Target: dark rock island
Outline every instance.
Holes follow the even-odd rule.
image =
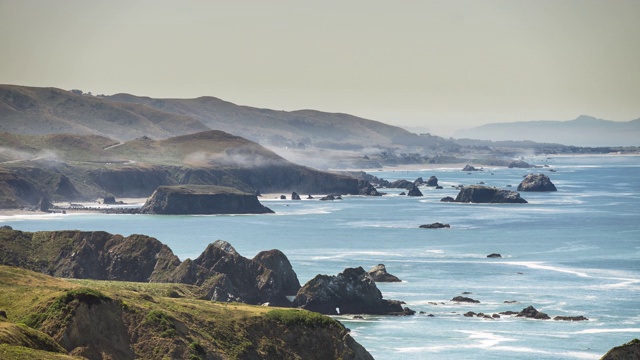
[[[557,189],[551,181],[549,177],[543,174],[528,174],[524,179],[519,185],[517,189],[519,191],[544,192],[557,191]]]
[[[147,201],[140,210],[140,213],[155,214],[179,215],[196,214],[256,214],[273,213],[273,211],[259,203],[256,194],[243,192],[233,188],[209,185],[181,185],[179,186],[162,186],[157,189]]]
[[[401,308],[402,301],[383,299],[381,293],[369,275],[361,266],[357,268],[348,268],[336,276],[318,275],[307,283],[300,289],[293,302],[296,307],[329,315],[346,314],[406,315],[410,315],[415,312],[407,308]]]
[[[528,203],[525,199],[521,198],[519,193],[515,191],[503,190],[495,188],[478,185],[473,185],[471,186],[463,187],[458,194],[454,202],[473,203]]]
[[[384,264],[379,264],[368,271],[368,275],[376,282],[402,282],[399,278],[394,275],[388,273]]]

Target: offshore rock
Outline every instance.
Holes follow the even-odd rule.
[[[356,268],[348,268],[336,276],[318,275],[303,286],[295,297],[293,306],[329,315],[346,314],[404,315],[406,311],[401,307],[402,302],[395,300],[387,300],[382,298],[382,294],[366,271],[361,267]]]
[[[497,253],[493,253],[486,256],[488,258],[502,258],[501,254]]]
[[[557,191],[557,189],[551,181],[549,177],[543,174],[528,174],[524,179],[519,185],[517,189],[519,191],[544,192]]]
[[[454,201],[456,202],[471,203],[528,203],[525,199],[521,198],[518,192],[477,185],[467,186],[462,188]]]
[[[478,171],[483,171],[480,169],[478,169],[471,165],[467,164],[461,171],[469,172]]]
[[[553,318],[553,320],[560,321],[588,321],[588,318],[585,317],[581,315],[579,316],[557,316]]]
[[[443,198],[439,201],[444,202],[454,202],[455,200],[455,199],[449,196]]]
[[[546,320],[551,318],[545,313],[540,312],[533,307],[534,306],[529,306],[517,314],[516,317],[521,317],[537,319]]]
[[[420,225],[419,228],[424,229],[435,229],[446,228],[450,228],[450,224],[445,224],[437,222],[434,222],[436,223]]]
[[[402,282],[399,278],[393,275],[388,273],[384,264],[379,264],[368,271],[369,276],[376,282]]]
[[[360,180],[359,183],[359,190],[358,195],[375,196],[380,196],[383,194],[379,192],[378,192],[376,188],[372,184],[367,181]]]
[[[409,191],[408,190],[407,196],[419,197],[423,196],[422,192],[420,191],[418,187],[414,185]]]
[[[299,194],[294,191],[291,196],[291,200],[301,200],[301,199],[299,195]]]
[[[508,164],[508,168],[529,168],[533,167],[532,165],[524,161],[520,160],[515,160],[517,161],[513,161]]]
[[[415,186],[416,185],[412,182],[402,179],[391,182],[388,186],[390,188],[399,188],[403,189],[408,190]]]
[[[426,185],[428,186],[432,186],[437,187],[438,185],[438,180],[436,176],[430,176],[430,178],[426,181]]]
[[[453,298],[450,300],[456,302],[477,303],[480,303],[480,301],[468,297],[458,296],[457,296]]]
[[[162,186],[157,188],[140,210],[140,213],[155,214],[180,215],[195,214],[256,214],[273,213],[273,211],[259,203],[256,194],[243,192],[236,189],[226,187],[205,185],[182,185],[180,186]]]

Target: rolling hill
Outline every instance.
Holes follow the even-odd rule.
[[[582,115],[575,119],[567,121],[532,121],[488,124],[470,129],[456,131],[454,137],[459,138],[465,138],[497,141],[514,140],[528,140],[543,143],[557,143],[566,145],[594,147],[611,146],[640,146],[640,119],[624,122],[618,122],[599,119],[590,116]]]

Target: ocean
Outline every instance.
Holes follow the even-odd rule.
[[[444,189],[422,188],[423,197],[400,196],[401,189],[385,189],[388,195],[380,197],[345,196],[337,201],[260,199],[277,214],[266,215],[180,216],[81,214],[0,217],[0,223],[25,231],[72,229],[153,236],[169,246],[181,259],[197,257],[209,243],[219,239],[228,240],[243,256],[252,257],[261,250],[280,249],[287,255],[302,284],[319,274],[336,274],[348,267],[361,266],[367,270],[378,264],[385,264],[389,272],[401,278],[403,283],[378,283],[385,298],[403,300],[410,309],[425,313],[406,317],[374,316],[354,319],[350,316],[337,316],[351,331],[353,337],[378,359],[598,359],[611,348],[640,336],[640,156],[553,156],[524,159],[531,163],[549,165],[541,169],[514,169],[485,167],[483,171],[470,173],[448,168],[422,170],[370,171],[374,175],[388,180],[425,178],[435,174]],[[439,202],[445,196],[455,197],[459,191],[452,186],[484,183],[489,186],[515,190],[523,177],[530,172],[542,172],[550,177],[559,191],[547,193],[521,192],[529,204],[464,204]],[[506,311],[520,311],[530,305],[550,316],[586,316],[588,321],[571,322],[548,320],[536,320],[506,316],[494,319],[462,316],[467,312],[491,314]],[[465,292],[467,296],[480,301],[476,304],[455,303],[449,300]],[[451,229],[419,229],[419,224],[450,223]],[[499,253],[503,258],[486,258],[490,253]]]

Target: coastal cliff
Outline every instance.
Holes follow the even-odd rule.
[[[328,317],[302,310],[275,309],[267,307],[212,302],[201,298],[197,287],[181,284],[154,284],[60,279],[18,268],[0,265],[0,302],[3,306],[0,318],[0,357],[22,359],[124,359],[159,359],[168,357],[174,359],[329,359],[372,360],[372,356],[349,335],[349,331],[338,322]]]

